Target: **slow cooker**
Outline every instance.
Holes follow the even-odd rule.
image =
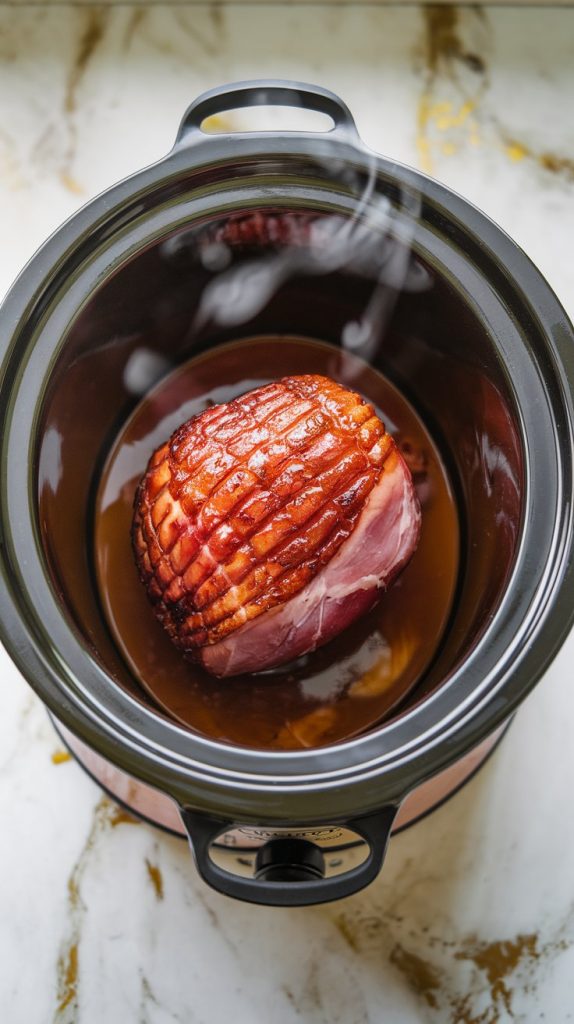
[[[377,877],[390,834],[430,810],[461,785],[480,765],[563,642],[573,620],[572,525],[574,331],[551,289],[518,246],[477,209],[435,180],[372,152],[361,142],[346,104],[324,89],[296,82],[244,82],[206,93],[189,106],[170,154],[95,198],[57,231],[26,266],[1,307],[1,637],[16,664],[46,705],[72,753],[106,790],[137,814],[188,838],[204,881],[225,894],[257,903],[283,905],[318,903],[349,895]],[[438,655],[406,703],[388,719],[353,740],[302,751],[266,751],[215,741],[183,727],[152,705],[117,653],[98,601],[90,555],[94,489],[109,444],[148,386],[191,354],[239,338],[280,332],[350,346],[403,390],[440,444],[455,488],[462,532],[462,558],[454,609]],[[253,105],[305,107],[329,117],[329,131],[205,132],[208,117]],[[238,301],[242,316],[197,316],[222,267],[281,268],[274,276],[263,269],[263,299]]]

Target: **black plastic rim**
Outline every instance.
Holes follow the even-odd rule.
[[[240,820],[300,822],[339,819],[399,801],[412,789],[465,754],[507,719],[536,683],[556,653],[574,621],[574,576],[572,570],[572,461],[574,369],[574,331],[552,290],[521,250],[496,225],[459,196],[420,173],[374,155],[359,143],[346,122],[327,137],[305,133],[262,133],[222,137],[202,135],[186,118],[175,149],[165,158],[98,196],[58,230],[31,260],[8,294],[0,313],[5,339],[0,380],[1,464],[0,635],[18,667],[56,717],[92,747],[123,770],[170,794],[180,803]],[[530,326],[527,359],[510,361],[509,368],[522,417],[526,465],[525,529],[510,584],[490,626],[468,659],[439,690],[409,712],[372,733],[347,742],[309,752],[269,753],[224,745],[196,736],[150,711],[111,682],[64,619],[48,578],[38,538],[35,507],[36,426],[51,362],[68,325],[58,301],[65,289],[69,313],[86,300],[75,278],[82,267],[92,286],[152,238],[153,224],[142,212],[153,191],[202,168],[220,172],[233,160],[331,158],[335,143],[342,159],[421,191],[426,210],[447,218],[453,229],[479,248],[493,275]],[[43,388],[29,387],[31,366],[45,359]],[[133,228],[130,248],[125,239],[126,224]],[[49,359],[38,340],[51,344]],[[49,339],[42,325],[52,317]]]

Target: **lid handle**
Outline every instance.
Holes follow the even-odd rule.
[[[304,108],[328,115],[332,119],[334,127],[329,131],[319,133],[327,135],[337,133],[349,136],[356,142],[359,138],[354,120],[348,107],[335,93],[318,86],[286,80],[255,80],[229,84],[204,93],[191,103],[182,119],[175,145],[189,142],[196,138],[205,119],[228,110],[256,106],[286,106]]]
[[[398,810],[397,806],[387,806],[375,814],[345,822],[344,826],[359,834],[368,844],[369,852],[364,862],[345,873],[323,878],[323,857],[319,847],[305,840],[295,839],[283,840],[271,839],[258,851],[255,876],[251,878],[233,874],[214,863],[209,852],[211,843],[233,824],[187,808],[179,808],[187,832],[198,870],[204,881],[214,889],[229,896],[252,903],[276,906],[301,906],[332,901],[354,894],[374,880],[381,868],[392,826]]]

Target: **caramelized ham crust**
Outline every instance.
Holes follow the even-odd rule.
[[[214,407],[187,421],[153,455],[136,494],[132,538],[140,576],[157,615],[174,643],[215,675],[225,676],[279,665],[326,642],[375,603],[379,587],[387,585],[409,558],[417,544],[421,516],[408,469],[372,406],[355,393],[323,376],[292,376],[254,390],[229,403]]]

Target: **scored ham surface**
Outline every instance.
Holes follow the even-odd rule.
[[[231,402],[211,408],[187,421],[153,454],[135,496],[132,540],[140,576],[157,615],[176,646],[218,677],[269,669],[315,649],[328,641],[375,604],[380,589],[388,586],[414,553],[420,530],[420,509],[407,466],[371,405],[356,393],[324,376],[291,376],[256,389]]]

